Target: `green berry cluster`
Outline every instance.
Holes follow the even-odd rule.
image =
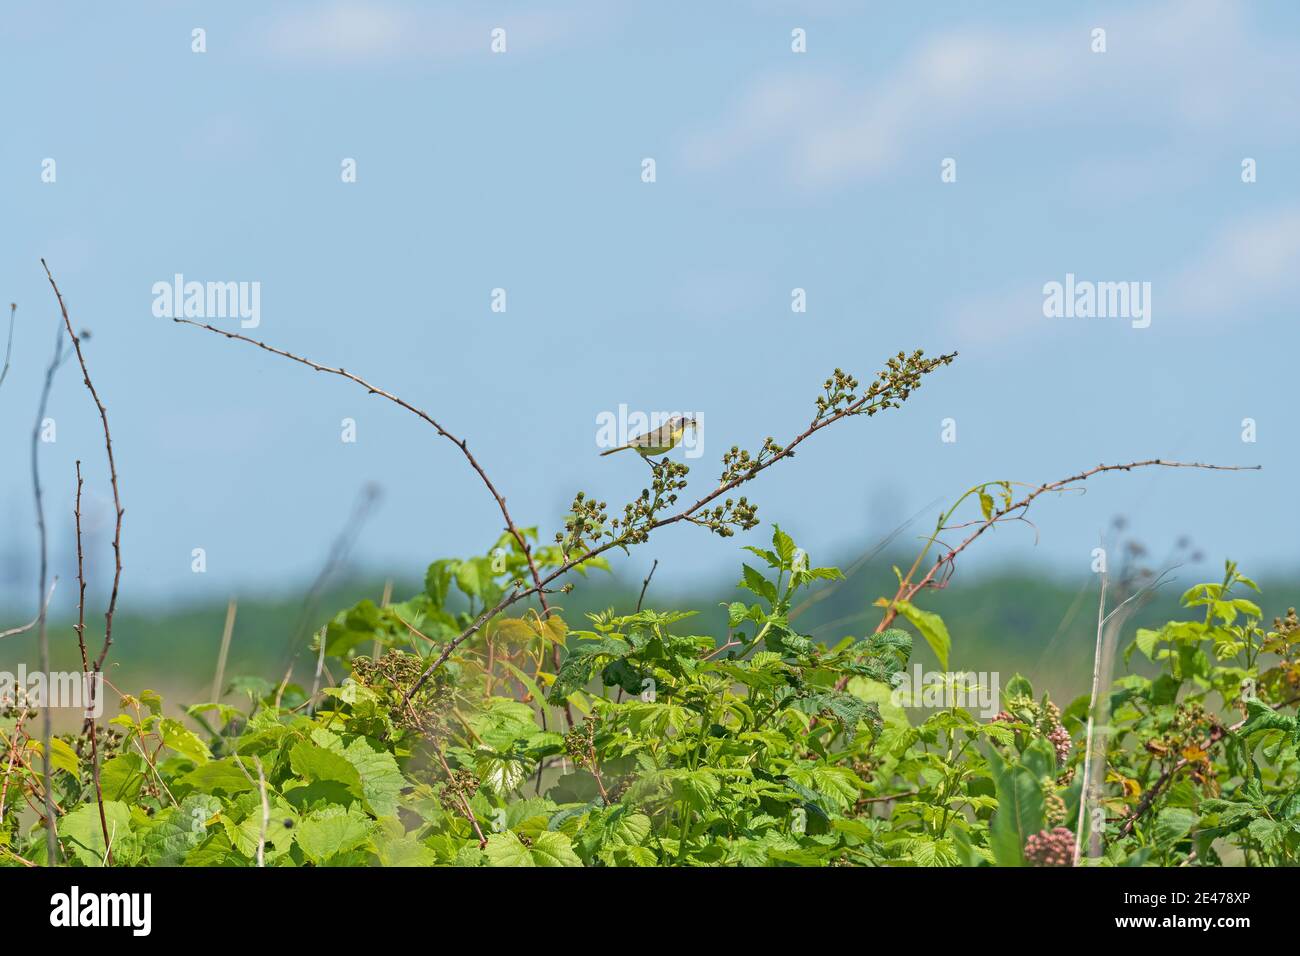
[[[1055,783],[1049,778],[1044,780],[1042,785],[1045,793],[1044,802],[1044,818],[1048,825],[1052,827],[1061,826],[1066,821],[1067,809],[1064,799],[1060,793],[1056,792]]]
[[[596,723],[591,718],[587,718],[580,724],[574,725],[564,737],[565,752],[578,768],[585,768],[590,761],[594,752],[594,744],[596,729]]]
[[[459,768],[452,771],[450,778],[443,784],[443,796],[452,801],[462,801],[467,803],[479,789],[480,782],[477,776],[467,768]]]
[[[438,738],[445,737],[448,731],[446,717],[449,701],[454,691],[451,679],[444,670],[435,671],[408,703],[405,699],[405,691],[418,680],[426,665],[420,657],[397,650],[390,650],[379,658],[357,657],[350,661],[353,679],[377,694],[386,704],[389,718],[393,726]],[[376,728],[376,736],[386,736],[387,730]]]
[[[606,533],[605,524],[607,520],[607,503],[587,498],[584,492],[578,490],[571,506],[569,516],[565,522],[565,530],[556,534],[555,539],[564,555],[576,552],[584,552],[598,545]]]
[[[785,451],[784,447],[778,444],[773,437],[768,435],[756,456],[734,445],[723,457],[723,470],[720,477],[720,483],[725,485],[733,482],[751,477],[760,469],[773,461]]]
[[[688,466],[666,459],[652,463],[652,481],[650,487],[642,490],[638,498],[625,506],[623,518],[612,521],[612,528],[615,539],[625,544],[639,544],[648,540],[649,532],[664,510],[676,503],[679,491],[684,490],[687,484]]]
[[[757,505],[749,502],[744,495],[737,499],[727,498],[722,504],[711,509],[705,509],[690,519],[693,523],[706,528],[723,538],[733,536],[736,529],[748,530],[756,526],[759,522],[757,515]]]
[[[1068,759],[1072,744],[1071,736],[1061,721],[1061,712],[1058,706],[1045,696],[1040,704],[1027,695],[1014,695],[1007,698],[1007,708],[992,719],[996,722],[1015,722],[1029,724],[1033,729],[1032,733],[1047,739],[1055,749],[1057,767],[1063,767]]]
[[[823,384],[824,395],[818,397],[816,401],[818,419],[835,412],[854,403],[857,399],[856,391],[860,383],[852,376],[835,367],[831,376]]]
[[[839,413],[874,415],[878,411],[899,407],[921,383],[922,378],[939,367],[951,364],[957,353],[925,359],[923,351],[918,349],[910,355],[901,351],[887,361],[885,368],[878,372],[875,380],[859,395],[859,383],[854,377],[837,368],[823,384],[824,394],[816,398],[817,412],[815,421]]]

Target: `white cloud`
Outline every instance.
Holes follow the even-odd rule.
[[[891,70],[870,80],[849,81],[830,73],[769,75],[753,82],[728,118],[687,138],[685,159],[700,168],[724,166],[763,148],[773,148],[794,180],[815,187],[876,177],[911,156],[923,155],[928,162],[980,137],[1035,129],[1037,124],[1062,129],[1066,143],[1082,124],[1118,139],[1130,125],[1196,135],[1222,129],[1248,116],[1284,115],[1293,109],[1300,51],[1294,47],[1274,50],[1247,30],[1242,7],[1215,0],[1155,7],[1136,13],[1099,17],[1107,31],[1108,52],[1094,54],[1089,47],[1092,20],[1029,30],[958,29],[930,37],[908,52]]]
[[[383,4],[365,4],[341,0],[318,8],[308,8],[282,15],[267,28],[266,41],[268,49],[292,59],[318,59],[330,61],[350,61],[388,58],[407,51],[417,44],[415,17],[411,12]]]
[[[298,63],[344,64],[381,63],[418,59],[441,61],[488,53],[492,28],[506,28],[509,53],[529,53],[569,36],[577,23],[570,15],[554,11],[538,11],[489,17],[477,12],[466,14],[453,9],[432,9],[389,2],[360,2],[356,0],[335,0],[331,3],[303,6],[259,23],[255,45],[275,58]]]
[[[1226,325],[1239,326],[1256,320],[1259,313],[1282,301],[1293,301],[1300,292],[1300,205],[1239,217],[1211,235],[1187,264],[1152,278],[1153,325],[1188,333],[1220,333]],[[1063,274],[1026,279],[997,293],[953,301],[946,306],[945,338],[965,350],[987,348],[1001,351],[1015,344],[1026,349],[1044,336],[1058,334],[1063,328],[1077,330],[1085,326],[1043,318],[1043,282],[1063,280]],[[1082,275],[1079,279],[1117,281],[1134,277]]]
[[[1300,291],[1300,206],[1273,210],[1231,223],[1212,239],[1202,253],[1187,268],[1171,278],[1168,283],[1171,313],[1202,320],[1218,319],[1231,320],[1248,318],[1250,312],[1266,303]]]

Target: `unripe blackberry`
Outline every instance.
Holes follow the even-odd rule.
[[[1049,867],[1068,867],[1073,865],[1074,836],[1066,827],[1057,826],[1050,830],[1045,830],[1030,836],[1026,842],[1024,853],[1026,859],[1032,866]]]
[[[1045,819],[1049,826],[1058,827],[1066,821],[1066,805],[1062,795],[1055,793],[1051,793],[1045,797],[1044,804]]]

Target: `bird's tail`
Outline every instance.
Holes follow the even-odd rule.
[[[632,445],[625,445],[600,452],[601,456],[606,456],[622,450],[626,450],[632,447]]]

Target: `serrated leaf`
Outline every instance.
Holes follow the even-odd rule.
[[[938,614],[917,608],[908,601],[900,600],[895,602],[895,606],[906,619],[916,627],[936,655],[941,669],[947,670],[951,645],[951,641],[946,625]]]
[[[775,605],[777,601],[776,587],[772,582],[767,580],[759,571],[747,564],[742,564],[742,571],[743,577],[738,586],[745,588],[760,597],[764,598],[771,604]]]
[[[345,810],[338,806],[331,806],[310,814],[301,820],[296,829],[296,842],[308,859],[317,864],[359,847],[368,840],[373,824],[369,817],[354,809]]]
[[[84,866],[104,866],[105,845],[98,805],[92,802],[79,806],[58,819],[58,836]],[[110,838],[115,848],[115,862],[120,865],[123,861],[119,849],[130,837],[131,813],[127,805],[118,801],[105,800],[103,808]]]

